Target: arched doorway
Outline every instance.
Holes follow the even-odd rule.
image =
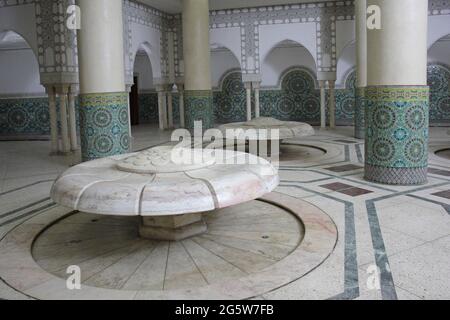
[[[344,46],[337,60],[336,79],[337,77],[336,86],[336,124],[342,126],[354,126],[356,91],[356,42],[353,40]]]
[[[30,46],[25,38],[16,32],[11,30],[0,32],[0,138],[3,140],[42,139],[47,138],[50,133],[50,126],[48,104],[44,87],[40,83],[39,65],[35,53]]]
[[[241,67],[239,61],[232,51],[220,44],[211,44],[211,75],[213,92],[213,96],[215,123],[220,124],[243,121],[246,121],[246,91],[242,79]]]
[[[149,55],[151,54],[151,45],[144,43],[139,46],[135,56],[133,68],[133,85],[130,92],[130,118],[132,129],[139,125],[148,124],[155,125],[159,123],[158,104],[158,99],[153,80],[153,70]]]
[[[273,46],[264,58],[261,68],[262,78],[261,103],[261,115],[288,121],[301,121],[316,125],[320,123],[320,94],[317,88],[315,59],[308,49],[301,44],[295,41],[287,39],[280,42]]]

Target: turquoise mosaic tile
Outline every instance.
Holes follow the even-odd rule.
[[[82,160],[87,161],[114,155],[128,153],[130,146],[130,139],[128,113],[128,93],[105,93],[80,95],[80,124]]]

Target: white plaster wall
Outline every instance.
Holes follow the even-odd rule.
[[[300,47],[281,47],[279,48],[274,48],[266,57],[262,65],[261,71],[262,73],[262,86],[269,87],[278,86],[281,75],[288,69],[295,66],[303,66],[315,73],[316,69],[315,61],[307,49]]]
[[[145,44],[145,48],[148,56],[151,62],[153,75],[154,78],[161,78],[161,32],[156,29],[135,23],[132,23],[131,26],[132,45],[130,51],[134,58],[141,44]]]
[[[356,67],[356,47],[355,43],[351,43],[344,48],[337,63],[337,79],[336,84],[337,88],[344,88],[346,79],[349,73],[352,69]]]
[[[264,62],[267,56],[272,50],[275,47],[281,42],[285,40],[292,40],[304,46],[311,54],[316,63],[317,51],[316,45],[317,41],[316,30],[316,22],[309,22],[307,23],[279,24],[273,25],[261,25],[259,31],[259,36],[260,40],[259,43],[260,61]]]
[[[45,89],[40,84],[39,68],[37,60],[32,50],[30,49],[20,50],[0,50],[0,95],[5,95],[9,96],[34,95],[40,96],[45,94]]]
[[[336,55],[338,60],[348,45],[355,41],[356,37],[355,22],[353,19],[348,21],[336,21]]]
[[[428,53],[428,61],[431,62],[436,62],[448,65],[450,66],[450,41],[442,41],[434,44],[430,49]]]
[[[429,26],[428,29],[428,48],[430,48],[436,41],[445,36],[450,34],[450,15],[442,15],[440,16],[429,16],[428,21]]]
[[[37,55],[38,49],[36,30],[36,26],[35,9],[34,4],[28,4],[19,6],[3,7],[0,10],[0,32],[10,30],[15,32],[21,35],[28,43],[28,44]]]
[[[135,59],[134,68],[134,75],[138,77],[138,87],[139,91],[146,91],[154,89],[153,80],[152,66],[149,59],[147,55],[143,54],[138,54]]]
[[[239,66],[241,65],[241,44],[240,27],[235,27],[231,28],[226,28],[210,29],[210,42],[211,46],[222,47],[226,48],[231,51],[235,58],[238,62]]]
[[[233,69],[240,69],[240,65],[239,62],[232,52],[228,50],[221,50],[217,51],[211,51],[211,70],[212,88],[218,88],[221,84],[220,82],[225,74],[229,71]]]

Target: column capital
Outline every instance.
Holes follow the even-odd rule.
[[[156,86],[155,84],[155,89],[158,93],[162,93],[166,91],[166,86],[163,84],[157,84]]]
[[[328,80],[328,83],[329,89],[335,89],[335,84],[336,80]]]
[[[70,84],[69,87],[69,94],[76,95],[79,93],[79,85],[77,84]]]
[[[64,95],[68,94],[70,86],[70,84],[57,84],[59,85],[55,85],[55,89],[57,94],[64,94]]]
[[[256,81],[252,82],[253,89],[258,90],[261,88],[261,81]]]
[[[55,85],[51,84],[46,84],[44,85],[43,85],[47,94],[50,95],[55,94]]]
[[[317,72],[317,79],[320,80],[326,80],[324,81],[331,80],[335,80],[337,79],[336,72]]]
[[[244,82],[244,85],[245,89],[250,90],[252,89],[252,82],[250,81],[246,81],[248,82]]]
[[[183,92],[184,90],[184,83],[178,83],[176,84],[178,92]]]
[[[326,85],[327,81],[325,80],[318,80],[319,88],[324,89],[326,88]]]
[[[243,74],[242,77],[242,81],[245,82],[261,82],[262,77],[261,74]]]

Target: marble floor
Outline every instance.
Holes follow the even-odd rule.
[[[337,229],[337,240],[325,259],[305,272],[300,272],[302,261],[294,261],[300,265],[291,266],[290,271],[299,274],[294,280],[260,294],[256,299],[450,299],[450,140],[446,128],[430,128],[430,166],[428,184],[421,186],[388,186],[369,183],[363,179],[364,141],[352,139],[352,128],[342,127],[335,130],[318,130],[316,135],[306,139],[285,141],[280,159],[280,171],[281,183],[275,193],[299,200],[300,206],[307,205],[315,208],[329,217]],[[46,215],[59,214],[63,211],[50,200],[49,191],[54,179],[67,168],[78,161],[79,154],[63,157],[49,157],[49,143],[40,141],[26,142],[0,142],[0,250],[9,244],[1,244],[31,219],[39,219]],[[210,268],[226,269],[223,273],[232,278],[239,277],[239,273],[252,265],[248,256],[251,252],[258,259],[271,251],[270,261],[288,261],[298,241],[302,247],[302,231],[291,237],[279,229],[274,229],[273,237],[264,240],[267,230],[257,232],[258,243],[253,243],[248,233],[220,228],[219,222],[219,231],[183,244],[185,253],[201,252],[197,243],[208,241],[236,247],[246,254],[234,258],[242,264],[232,268],[224,268],[230,264],[204,266],[213,277],[218,274]],[[104,288],[130,287],[144,285],[160,287],[162,282],[142,283],[138,267],[146,263],[151,253],[169,256],[167,248],[156,246],[139,251],[141,244],[126,233],[134,226],[126,221],[123,229],[114,229],[120,239],[125,239],[137,248],[133,259],[139,263],[133,271],[124,272],[123,265],[107,266],[88,278],[93,285]],[[83,243],[59,241],[57,229],[71,223],[69,219],[53,225],[38,237],[30,253],[42,268],[56,275],[68,263],[77,262],[76,259],[68,261],[54,254],[69,249],[75,252],[83,251]],[[136,150],[170,141],[170,132],[162,132],[151,126],[140,126],[133,129],[133,145]],[[0,299],[34,299],[33,295],[0,278]],[[79,235],[92,247],[104,245],[110,240],[100,231],[105,224],[100,223],[88,234]],[[195,269],[204,276],[189,278],[201,286],[202,281],[211,282],[200,264]],[[0,276],[8,264],[15,264],[14,255],[7,259],[0,254]],[[67,218],[88,223],[97,219],[79,214]],[[257,202],[252,206],[241,209],[251,215],[264,209],[255,210],[261,203]],[[96,251],[90,251],[94,255],[80,258],[98,266]],[[17,259],[17,275],[27,275],[27,271]],[[246,232],[245,217],[240,221],[230,220]],[[185,288],[186,283],[170,281],[174,289]],[[281,243],[272,243],[270,239],[283,242],[280,251],[273,249]],[[287,215],[278,225],[289,224]],[[107,278],[108,272],[113,274],[114,282]],[[261,268],[271,268],[270,264],[261,264]],[[274,209],[271,214],[283,214]],[[205,254],[204,261],[210,261]],[[101,236],[92,238],[92,234]]]

